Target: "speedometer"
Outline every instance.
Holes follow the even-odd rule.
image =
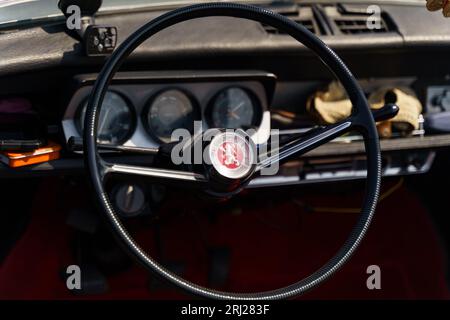
[[[169,89],[157,94],[150,101],[144,113],[144,122],[150,134],[158,140],[164,142],[170,142],[173,131],[177,129],[185,129],[192,133],[194,126],[194,121],[199,118],[197,108],[194,100],[184,92],[178,89]]]
[[[211,127],[237,129],[239,128],[246,129],[257,125],[261,117],[261,109],[260,104],[255,96],[248,90],[238,87],[229,87],[219,92],[212,100],[208,108],[207,119]]]
[[[126,99],[121,95],[113,91],[107,91],[103,101],[99,116],[98,127],[98,143],[118,145],[122,144],[128,140],[132,133],[135,121],[133,113]],[[79,129],[81,134],[83,133],[84,122],[87,106],[87,101],[79,108],[79,115],[77,119]]]

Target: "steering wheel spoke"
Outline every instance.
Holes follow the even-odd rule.
[[[177,170],[165,169],[133,165],[123,164],[104,163],[104,177],[114,174],[119,174],[141,176],[154,180],[160,183],[176,183],[177,185],[185,183],[186,185],[193,186],[195,185],[200,187],[206,184],[207,180],[204,175],[192,172]]]
[[[336,138],[349,131],[353,126],[352,120],[349,118],[345,120],[333,125],[311,129],[301,137],[287,143],[276,150],[270,150],[273,155],[267,156],[263,155],[261,160],[258,164],[256,170],[257,172],[278,162],[281,163],[293,158],[298,157]]]

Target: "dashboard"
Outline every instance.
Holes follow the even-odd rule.
[[[334,77],[308,49],[286,35],[253,21],[215,17],[193,20],[166,30],[141,45],[127,60],[113,79],[101,110],[99,140],[101,144],[129,147],[155,148],[169,141],[173,128],[183,128],[192,134],[213,127],[254,129],[252,137],[256,144],[264,144],[269,138],[272,130],[279,130],[280,141],[297,137],[316,125],[306,108],[309,97],[332,81]],[[447,20],[426,11],[422,4],[400,4],[387,1],[380,2],[384,27],[375,33],[365,27],[367,3],[353,4],[321,1],[312,3],[266,4],[269,8],[305,25],[338,53],[357,78],[368,97],[375,91],[386,86],[411,88],[423,107],[424,126],[406,136],[398,135],[381,140],[384,177],[425,173],[429,171],[439,150],[450,147],[450,135],[447,131],[434,132],[426,126],[430,118],[450,112],[450,26]],[[78,175],[84,168],[80,150],[73,151],[68,143],[72,137],[81,139],[83,129],[84,110],[97,75],[104,63],[104,58],[86,56],[78,40],[66,32],[64,23],[54,22],[23,29],[2,29],[0,33],[0,97],[19,96],[29,100],[47,130],[48,138],[61,144],[63,148],[60,159],[13,170],[0,166],[0,175],[9,177],[58,174]],[[256,178],[248,187],[274,186],[365,178],[364,145],[358,135],[350,134],[321,147],[281,167],[277,176]],[[97,23],[117,26],[120,42],[140,26],[170,9],[159,8],[116,13],[96,17]],[[126,154],[111,153],[125,161],[134,160]]]
[[[265,144],[274,133],[281,141],[301,135],[317,125],[305,109],[306,101],[311,94],[325,85],[328,81],[314,81],[292,82],[279,81],[273,73],[262,71],[196,71],[170,72],[133,72],[117,73],[104,100],[99,119],[99,144],[155,149],[161,145],[170,142],[172,132],[177,129],[186,129],[191,135],[213,127],[254,129],[252,138],[256,144]],[[249,184],[249,188],[334,181],[365,178],[366,174],[363,142],[361,136],[354,133],[336,139],[331,143],[314,150],[297,161],[293,161],[281,167],[278,175],[256,178]],[[426,136],[422,126],[406,137],[396,134],[390,139],[383,139],[381,143],[383,151],[383,176],[394,176],[423,173],[430,171],[436,153],[433,149],[446,145],[446,139],[440,140],[433,136]],[[423,111],[420,116],[439,112],[447,103],[447,86],[433,82],[422,82],[416,77],[398,77],[400,78],[358,79],[367,96],[383,87],[407,87],[416,92],[424,103]],[[75,88],[64,113],[62,124],[65,139],[68,143],[72,137],[81,138],[86,105],[96,75],[76,75]],[[290,117],[284,117],[283,113],[289,113]],[[406,154],[401,150],[409,150]]]

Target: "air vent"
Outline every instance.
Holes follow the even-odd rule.
[[[363,7],[338,5],[334,5],[330,6],[325,6],[324,9],[326,15],[331,22],[335,24],[336,34],[351,35],[377,33],[384,33],[394,31],[395,27],[391,19],[385,12],[381,12],[379,16],[372,14],[366,12],[367,6]]]
[[[290,5],[288,6],[278,6],[270,7],[269,9],[282,15],[300,24],[301,24],[314,34],[319,35],[323,34],[323,33],[315,17],[313,8],[309,6]],[[267,25],[263,24],[263,26],[267,33],[272,34],[280,35],[285,33],[277,29]]]

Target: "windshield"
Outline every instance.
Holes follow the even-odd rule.
[[[58,0],[0,0],[0,24],[17,24],[23,22],[30,22],[37,19],[54,18],[62,17],[62,14],[57,6]],[[136,9],[142,7],[171,5],[175,6],[180,5],[184,5],[205,2],[207,1],[191,0],[103,0],[103,4],[100,10],[100,12],[104,11],[126,9]],[[424,3],[426,0],[391,0],[387,2],[415,3]],[[248,0],[244,1],[240,0],[234,2],[253,2],[266,3],[271,1],[263,1]],[[363,0],[347,0],[346,2],[368,2]],[[308,2],[327,2],[322,0]],[[376,2],[386,2],[377,0]],[[373,4],[374,0],[370,0]]]
[[[0,0],[0,24],[11,23],[29,22],[33,20],[45,18],[53,18],[62,17],[62,14],[58,7],[58,0]],[[103,0],[103,3],[100,12],[104,11],[125,9],[132,9],[146,6],[175,5],[179,5],[196,2],[206,2],[203,1],[171,0]]]

